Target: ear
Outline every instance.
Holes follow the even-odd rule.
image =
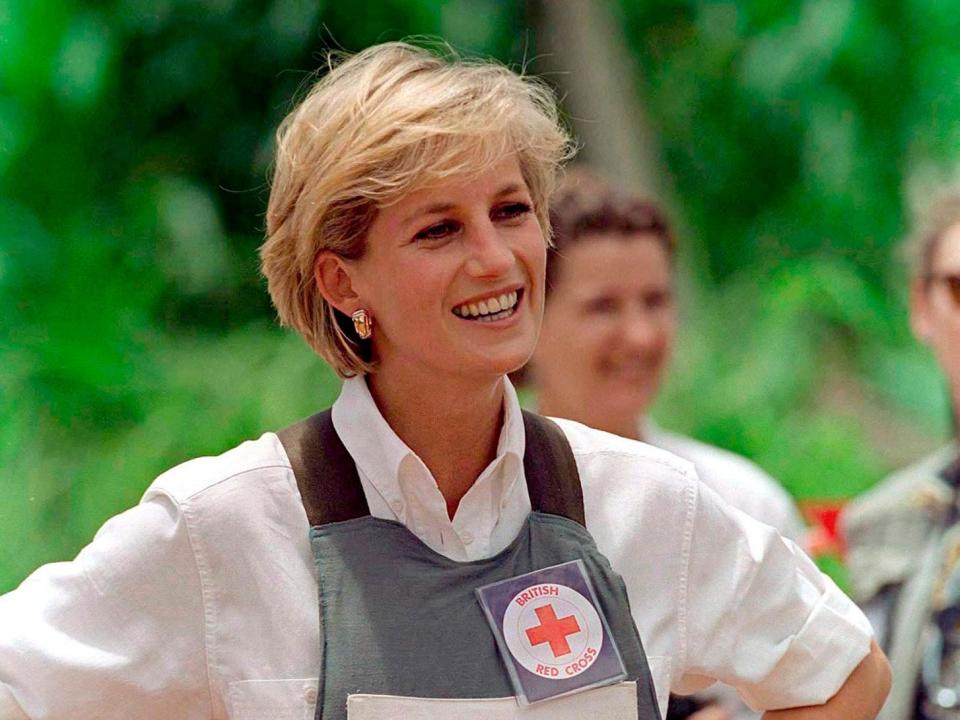
[[[314,266],[314,279],[320,293],[329,304],[342,313],[349,316],[362,305],[360,298],[354,286],[353,275],[356,271],[342,257],[330,251],[323,251],[317,256]]]
[[[916,339],[925,344],[929,344],[933,331],[933,326],[930,290],[930,284],[922,279],[916,279],[911,283],[910,292],[910,323],[912,331]]]

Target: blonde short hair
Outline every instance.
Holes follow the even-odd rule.
[[[462,59],[448,50],[442,55],[406,43],[394,42],[374,46],[350,57],[330,58],[329,70],[281,124],[277,132],[277,159],[267,213],[267,237],[260,250],[262,270],[282,324],[296,329],[342,378],[370,372],[376,361],[353,332],[348,319],[325,301],[314,281],[314,265],[320,251],[331,251],[350,260],[364,256],[366,234],[378,210],[414,190],[485,170],[506,157],[516,155],[545,237],[549,234],[548,205],[563,161],[573,153],[570,137],[560,124],[555,97],[549,87],[535,78],[519,75],[494,62]]]

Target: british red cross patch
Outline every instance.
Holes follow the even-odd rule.
[[[589,600],[571,587],[554,583],[541,583],[522,590],[512,598],[504,614],[502,630],[508,649],[518,663],[537,676],[550,679],[572,678],[588,669],[597,658],[604,642],[603,627],[598,613]]]
[[[573,561],[486,586],[477,591],[521,701],[531,702],[615,681],[625,677],[625,671],[614,641],[610,635],[581,561]]]

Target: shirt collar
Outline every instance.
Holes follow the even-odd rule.
[[[416,458],[416,454],[399,438],[381,414],[370,392],[366,382],[361,376],[344,380],[341,392],[332,409],[332,420],[337,433],[360,470],[373,481],[383,477],[398,478],[401,463],[408,457]],[[525,445],[525,434],[520,407],[516,392],[508,378],[504,377],[504,420],[498,442],[497,453],[494,463],[508,462],[504,490],[510,491],[519,476]]]

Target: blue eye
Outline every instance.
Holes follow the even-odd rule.
[[[416,240],[440,240],[456,233],[460,228],[460,224],[453,221],[442,221],[426,228],[418,232],[414,237]]]
[[[533,210],[528,203],[522,202],[512,202],[496,207],[492,213],[494,220],[517,220],[523,218]]]

